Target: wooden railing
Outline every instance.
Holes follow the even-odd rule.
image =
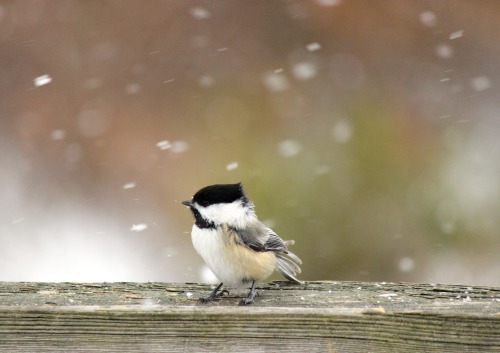
[[[500,352],[500,288],[453,285],[390,283],[326,282],[308,282],[303,285],[289,285],[283,282],[258,285],[259,295],[250,306],[238,306],[239,298],[247,294],[245,290],[231,291],[230,295],[205,305],[196,299],[210,292],[210,286],[197,284],[155,283],[50,283],[0,282],[0,352],[255,352],[356,352]]]

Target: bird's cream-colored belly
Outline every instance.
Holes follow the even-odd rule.
[[[220,229],[207,231],[207,229],[201,230],[197,227],[193,225],[192,236],[193,246],[200,255],[217,278],[227,286],[241,286],[254,280],[260,281],[270,276],[276,267],[276,255],[272,252],[257,252],[236,243],[231,237],[235,235],[221,236]]]

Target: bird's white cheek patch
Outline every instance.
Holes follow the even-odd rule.
[[[203,207],[199,206],[197,208],[203,218],[212,222],[216,224],[227,224],[231,226],[240,228],[244,228],[247,223],[253,217],[253,212],[248,212],[248,208],[242,206],[241,201],[238,200],[231,203],[214,204],[207,207]]]

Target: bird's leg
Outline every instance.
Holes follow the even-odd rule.
[[[223,283],[220,283],[211,293],[208,297],[203,297],[199,299],[202,302],[208,302],[213,300],[219,297],[221,297],[225,294],[229,294],[230,293],[226,290],[225,289],[221,290]]]
[[[252,286],[246,298],[244,298],[240,301],[239,305],[247,305],[252,303],[253,301],[253,300],[257,294],[257,292],[255,288],[256,283],[255,279],[252,284]]]

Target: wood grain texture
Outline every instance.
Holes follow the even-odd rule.
[[[236,291],[229,296],[208,304],[198,303],[197,298],[210,292],[210,286],[194,284],[152,283],[12,283],[0,282],[0,352],[448,352],[500,352],[500,288],[421,284],[334,282],[308,282],[303,285],[288,285],[282,281],[258,286],[260,294],[253,305],[245,307],[236,306],[245,291]]]

